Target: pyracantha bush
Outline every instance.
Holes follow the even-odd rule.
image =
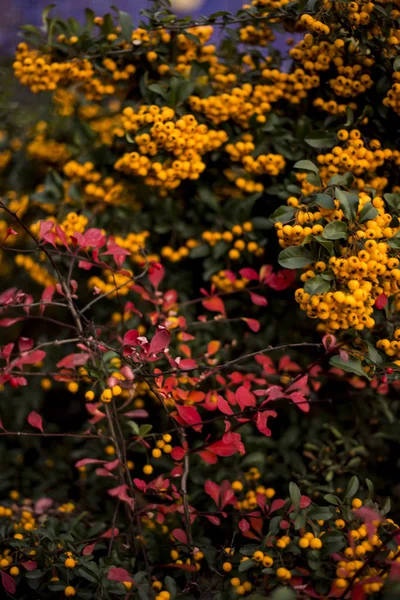
[[[25,27],[12,64],[13,78],[37,96],[16,106],[3,92],[4,127],[0,137],[0,216],[1,438],[0,575],[4,597],[47,598],[233,599],[240,596],[278,600],[339,598],[357,600],[399,597],[400,538],[396,504],[391,515],[388,496],[398,497],[400,330],[400,179],[400,6],[399,2],[297,2],[254,0],[234,15],[224,11],[196,21],[173,16],[166,1],[156,2],[135,27],[128,12],[100,17],[87,8],[85,24],[43,15],[43,28]],[[287,53],[273,47],[276,33],[286,38]]]

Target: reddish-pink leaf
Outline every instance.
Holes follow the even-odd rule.
[[[134,477],[133,482],[138,489],[142,492],[145,493],[147,489],[147,485],[145,481]]]
[[[277,415],[276,411],[269,410],[267,411],[261,412],[261,411],[257,413],[256,422],[257,427],[260,432],[264,435],[268,437],[271,436],[271,431],[267,425],[267,420],[269,416],[276,417]]]
[[[277,273],[273,273],[271,268],[265,270],[266,273],[264,277],[262,276],[264,282],[272,289],[276,291],[281,291],[289,287],[294,283],[296,276],[296,270],[285,269],[281,270]]]
[[[260,295],[250,292],[250,296],[252,301],[255,305],[262,306],[267,306],[268,303],[266,298]]]
[[[111,496],[116,497],[120,500],[125,502],[131,506],[132,507],[134,506],[134,502],[132,497],[128,496],[127,492],[129,488],[126,484],[124,484],[108,490],[108,494]]]
[[[122,582],[126,581],[129,582],[134,582],[134,581],[131,575],[124,569],[120,567],[111,567],[108,572],[107,577],[108,580]]]
[[[39,239],[43,239],[45,235],[52,231],[54,226],[54,222],[52,221],[45,221],[41,220],[39,226]]]
[[[192,359],[183,359],[175,362],[179,363],[178,364],[180,370],[186,371],[196,369],[198,366],[196,361]]]
[[[58,362],[56,366],[59,368],[73,368],[77,366],[82,366],[86,364],[90,356],[90,353],[77,353],[68,355]]]
[[[378,295],[375,301],[375,308],[377,308],[379,310],[383,309],[387,304],[388,303],[388,299],[386,295],[383,293],[382,293]]]
[[[75,465],[76,468],[79,468],[88,464],[104,464],[106,461],[98,459],[90,458],[85,458],[76,462]]]
[[[167,348],[170,341],[171,335],[169,331],[164,328],[160,328],[153,337],[150,343],[148,354],[157,354],[163,351]]]
[[[202,427],[202,420],[196,408],[192,406],[184,406],[177,404],[176,407],[178,413],[182,420],[187,424],[192,426],[197,431],[201,431]]]
[[[241,437],[239,433],[227,433],[223,435],[221,440],[214,443],[208,446],[207,450],[219,456],[230,456],[234,454],[238,451],[242,454],[245,454],[245,448],[241,440]]]
[[[119,535],[119,529],[117,528],[109,528],[105,533],[101,535],[101,537],[106,539],[110,539]]]
[[[18,318],[6,318],[0,319],[0,327],[9,327],[18,322],[23,320],[25,318],[21,317],[16,317]]]
[[[260,324],[258,320],[250,318],[242,318],[242,319],[248,326],[253,332],[258,332],[260,329]]]
[[[158,263],[156,267],[154,264],[151,268],[152,269],[149,273],[149,279],[154,288],[157,289],[160,283],[163,279],[165,275],[165,270],[163,266],[159,264]]]
[[[279,510],[285,506],[285,500],[281,499],[277,499],[272,502],[269,512],[271,515],[271,513],[277,511],[275,510]]]
[[[223,302],[220,297],[213,296],[215,297],[210,297],[202,301],[202,306],[208,310],[221,313],[221,314],[225,314],[225,307]]]
[[[13,595],[16,591],[16,583],[12,576],[11,576],[4,571],[1,571],[1,578],[3,586],[7,592]]]
[[[43,303],[40,307],[40,315],[43,315],[44,312],[46,307],[45,304],[47,303],[51,303],[55,290],[55,286],[48,286],[43,292],[41,298],[41,303]]]
[[[239,522],[239,529],[244,533],[248,532],[250,529],[250,525],[247,520],[242,518]]]
[[[40,430],[43,434],[43,429],[42,418],[36,411],[32,411],[28,416],[28,422],[31,426],[36,428]]]
[[[187,544],[188,542],[187,534],[181,529],[175,529],[172,531],[172,535],[176,538],[175,539],[184,544]]]
[[[311,500],[308,496],[302,495],[300,499],[300,508],[302,509],[306,508],[310,505],[312,501]]]
[[[206,518],[214,525],[219,526],[220,524],[220,519],[217,517],[216,516],[206,515]]]
[[[104,245],[106,241],[106,238],[100,229],[95,228],[91,228],[86,230],[83,237],[80,241],[81,244],[85,246],[90,246],[94,247],[98,249]]]
[[[36,514],[43,514],[53,505],[54,501],[50,498],[46,497],[42,497],[36,501],[34,506],[34,510]]]
[[[134,346],[138,344],[137,340],[139,336],[139,332],[136,330],[129,330],[124,336],[123,341],[124,345],[129,345]]]
[[[210,480],[207,480],[204,487],[206,493],[214,500],[215,504],[219,507],[220,488],[218,484]]]
[[[21,563],[21,565],[28,571],[32,571],[36,569],[37,567],[37,562],[35,561],[26,561]]]
[[[43,350],[34,350],[34,351],[26,355],[21,356],[21,357],[17,362],[18,365],[29,364],[34,364],[38,362],[39,362],[45,358],[46,354]]]
[[[178,446],[172,449],[171,456],[175,461],[179,461],[183,459],[185,455],[186,454],[184,449],[182,447]]]
[[[92,554],[96,544],[96,542],[87,545],[83,548],[82,553],[83,556],[87,556]]]
[[[31,338],[20,337],[18,341],[18,345],[20,352],[25,352],[31,350],[34,344],[34,342]]]
[[[306,413],[310,411],[310,406],[307,399],[300,393],[295,391],[288,397],[299,407],[299,409]]]
[[[243,278],[249,280],[249,281],[254,280],[259,280],[259,276],[257,272],[254,269],[250,268],[244,268],[239,271],[239,272],[242,277]]]
[[[250,406],[255,406],[256,402],[255,396],[244,386],[240,386],[237,390],[235,396],[236,400],[240,407],[243,412],[245,407]]]

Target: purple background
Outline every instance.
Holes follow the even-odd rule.
[[[79,20],[83,19],[84,8],[91,8],[98,16],[110,11],[110,5],[116,5],[119,9],[129,12],[136,22],[141,8],[149,8],[152,4],[145,0],[61,0],[57,1],[45,0],[1,0],[0,41],[0,46],[3,50],[12,51],[18,40],[18,30],[21,25],[26,24],[41,25],[41,14],[43,9],[51,3],[58,4],[52,11],[53,16],[67,17],[73,16]],[[203,0],[202,7],[193,13],[207,15],[220,10],[228,10],[235,13],[246,0]]]

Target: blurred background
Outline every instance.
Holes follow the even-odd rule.
[[[0,51],[11,53],[18,42],[18,30],[21,25],[26,24],[41,25],[41,18],[42,10],[50,4],[50,0],[1,0],[0,41]],[[67,17],[72,16],[80,20],[83,16],[84,8],[91,8],[98,16],[110,11],[110,6],[114,4],[121,10],[129,12],[134,18],[138,20],[140,9],[151,7],[151,2],[144,0],[62,0],[55,2],[56,6],[52,12],[53,16]],[[173,10],[180,14],[207,15],[220,10],[228,10],[235,13],[245,1],[243,0],[172,0]]]

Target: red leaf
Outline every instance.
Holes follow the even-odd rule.
[[[219,485],[212,481],[211,480],[207,480],[204,487],[206,493],[214,500],[215,504],[219,507],[219,501],[220,489]]]
[[[137,340],[139,336],[139,332],[136,330],[129,330],[124,336],[123,341],[124,345],[129,345],[134,346],[138,344]]]
[[[285,506],[285,500],[281,499],[277,499],[272,502],[269,512],[269,514],[276,511],[277,510],[279,510]]]
[[[185,455],[185,451],[182,447],[178,446],[177,446],[172,450],[171,454],[171,458],[172,456],[173,460],[178,461],[182,460]]]
[[[101,537],[106,539],[110,539],[113,537],[117,537],[115,536],[119,535],[119,529],[117,528],[109,528],[105,533],[101,535]]]
[[[375,301],[375,305],[373,306],[379,310],[383,309],[387,304],[388,303],[388,299],[386,295],[383,293],[382,293],[378,295]]]
[[[51,302],[55,291],[55,287],[53,286],[48,286],[43,292],[41,298],[41,303],[49,303]],[[44,304],[40,305],[40,315],[43,315],[44,312],[46,307]]]
[[[90,353],[78,353],[74,354],[71,354],[65,357],[55,365],[59,368],[73,368],[76,366],[82,366],[86,364],[90,356]]]
[[[242,318],[242,319],[248,326],[253,332],[258,332],[260,329],[260,324],[258,320],[254,319],[246,318]]]
[[[20,337],[18,341],[18,345],[20,352],[25,352],[31,350],[34,344],[34,342],[31,338]]]
[[[107,577],[108,580],[121,582],[126,581],[130,582],[134,582],[133,578],[131,576],[125,569],[118,567],[111,567],[108,572]]]
[[[36,569],[37,567],[37,562],[35,561],[26,561],[21,563],[21,565],[28,571],[32,571]]]
[[[202,302],[202,306],[208,310],[221,313],[221,314],[225,314],[225,307],[223,301],[218,297],[214,296],[203,300]]]
[[[310,411],[310,406],[307,400],[301,393],[297,392],[293,392],[289,397],[299,408],[301,410],[306,413]]]
[[[103,464],[107,461],[91,458],[85,458],[76,462],[75,465],[76,468],[79,468],[88,464]]]
[[[250,292],[250,296],[252,301],[255,305],[262,306],[267,306],[268,303],[266,298],[260,295]]]
[[[291,286],[295,280],[296,276],[296,271],[294,270],[284,269],[275,274],[269,269],[264,278],[264,282],[272,289],[276,291],[281,291]]]
[[[203,450],[205,451],[199,451],[198,453],[201,458],[208,464],[214,464],[218,463],[218,459],[216,454],[211,451],[207,450]]]
[[[239,405],[241,410],[243,411],[245,407],[250,406],[255,406],[256,402],[255,396],[244,386],[240,386],[237,390],[235,396],[236,400]]]
[[[306,496],[302,495],[300,499],[300,508],[303,509],[308,507],[311,503],[312,502],[310,498]]]
[[[247,520],[246,520],[242,518],[239,522],[239,529],[244,533],[249,531],[250,529],[250,525]]]
[[[42,418],[37,412],[33,411],[28,415],[28,422],[31,426],[36,428],[40,430],[43,434],[43,429]]]
[[[27,364],[34,364],[44,359],[46,355],[46,353],[42,350],[36,350],[26,355],[22,355],[20,359],[18,359],[17,363],[18,365]]]
[[[214,525],[220,526],[220,519],[218,517],[209,515],[205,515],[208,520]]]
[[[230,456],[234,454],[238,451],[242,454],[245,454],[245,449],[243,444],[239,433],[225,433],[221,440],[214,443],[209,446],[206,450],[210,451],[219,456]]]
[[[198,366],[195,360],[191,359],[184,359],[175,361],[179,364],[178,365],[180,370],[186,371],[194,369],[196,369]]]
[[[6,591],[7,592],[13,595],[15,593],[16,589],[16,583],[14,579],[4,571],[1,571],[1,577],[2,583]]]
[[[11,326],[16,323],[24,319],[22,318],[24,317],[20,317],[16,318],[6,318],[0,319],[0,327],[7,327]]]
[[[152,270],[149,274],[149,279],[155,289],[157,289],[160,283],[163,279],[165,275],[165,270],[163,266],[158,264],[157,267],[154,265],[152,266]]]
[[[249,280],[259,280],[259,276],[257,272],[254,269],[250,268],[244,268],[239,271],[239,272],[242,278]]]
[[[192,426],[195,431],[202,431],[202,420],[196,408],[191,406],[182,406],[178,404],[176,406],[178,414],[185,423]]]
[[[134,477],[133,482],[135,485],[141,492],[145,493],[147,489],[147,485],[145,481],[142,480]]]
[[[175,529],[172,531],[172,535],[176,538],[175,539],[184,544],[187,544],[188,542],[187,534],[181,529]]]
[[[125,502],[131,506],[132,507],[134,506],[134,502],[132,497],[128,496],[127,492],[128,488],[129,487],[125,484],[124,484],[108,490],[108,494],[111,496],[116,497],[120,500]]]
[[[104,245],[106,241],[106,238],[100,229],[95,228],[87,229],[83,235],[83,239],[80,240],[80,243],[85,246],[91,246],[98,249]]]
[[[87,545],[83,548],[82,553],[83,556],[87,556],[92,554],[96,544],[96,542]]]
[[[269,416],[276,417],[277,413],[276,412],[271,410],[271,411],[258,412],[257,415],[256,420],[256,424],[259,431],[264,435],[268,437],[271,436],[272,431],[268,428],[267,424],[267,420]]]
[[[157,354],[160,352],[164,351],[167,347],[170,341],[171,335],[169,331],[164,328],[160,328],[151,340],[148,352],[150,354]]]
[[[53,230],[54,224],[52,221],[42,221],[44,220],[40,221],[39,230],[39,240],[43,239],[46,234]]]

